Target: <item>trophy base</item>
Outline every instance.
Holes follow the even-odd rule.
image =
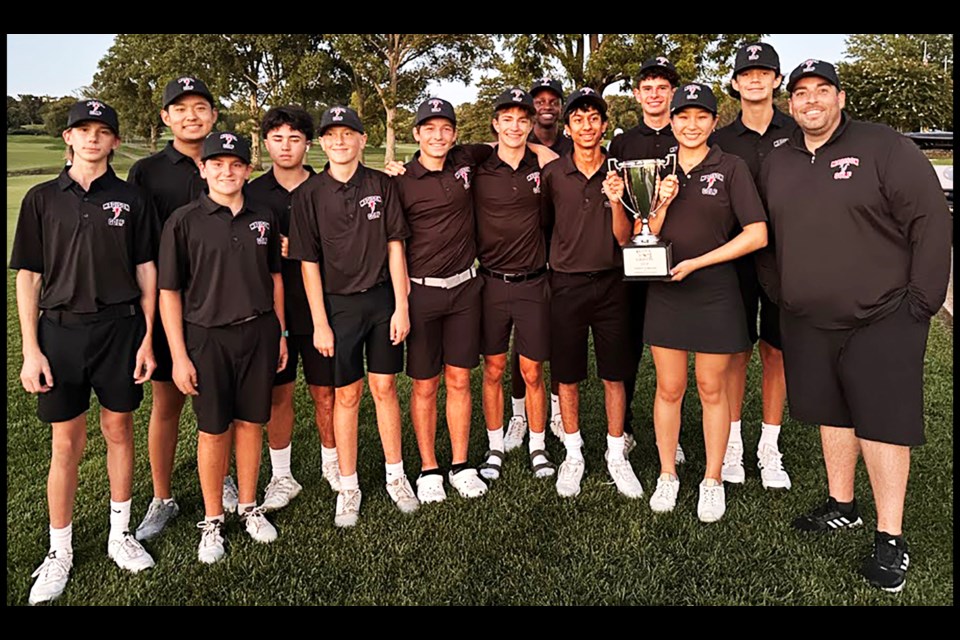
[[[654,244],[629,244],[622,247],[623,255],[624,281],[668,281],[672,279],[670,272],[673,266],[672,259],[672,244],[659,241]]]

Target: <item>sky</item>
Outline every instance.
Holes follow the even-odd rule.
[[[7,95],[17,96],[26,94],[59,96],[72,95],[81,88],[90,84],[96,71],[98,62],[111,46],[115,34],[7,34]],[[782,69],[785,75],[808,57],[833,62],[839,61],[843,55],[845,34],[772,34],[764,39],[776,48],[780,56]],[[430,91],[456,104],[476,100],[476,88],[459,83],[431,84]],[[617,92],[612,86],[606,93]]]

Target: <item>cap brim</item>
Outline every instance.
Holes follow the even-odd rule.
[[[607,106],[604,100],[598,96],[590,95],[585,96],[581,96],[572,102],[564,109],[563,116],[565,120],[569,114],[580,106],[584,104],[595,107],[600,113],[605,115],[607,112]]]
[[[330,123],[326,125],[321,127],[318,132],[318,136],[323,136],[326,131],[330,128],[340,126],[348,128],[361,134],[361,135],[365,133],[362,128],[358,129],[358,128],[348,123],[341,123]]]
[[[841,90],[840,86],[836,80],[836,79],[824,74],[815,71],[813,72],[806,72],[788,81],[786,91],[791,94],[797,82],[802,79],[808,77],[818,77],[825,80],[837,88],[838,91]]]
[[[502,102],[495,105],[494,110],[494,114],[495,114],[504,109],[516,107],[522,108],[532,115],[536,115],[536,108],[532,105],[522,103],[518,103],[511,101],[506,102]]]
[[[456,128],[456,119],[445,115],[431,114],[427,116],[420,119],[415,122],[414,126],[418,127],[429,120],[439,118],[447,120]]]
[[[707,111],[711,113],[716,116],[718,112],[716,108],[712,109],[708,106],[696,103],[687,103],[674,108],[670,108],[670,115],[672,116],[679,112],[689,108],[699,108]]]
[[[188,95],[198,95],[206,99],[210,103],[211,107],[214,107],[214,102],[213,98],[209,93],[198,91],[189,90],[179,93],[164,104],[163,109],[166,110],[169,105],[172,104],[181,98]]]
[[[201,157],[201,162],[204,162],[209,159],[217,157],[228,156],[236,157],[248,165],[251,165],[251,160],[235,153],[227,151],[220,151],[207,155],[206,154]]]
[[[104,120],[96,118],[84,118],[76,121],[67,125],[66,129],[71,129],[76,127],[84,123],[89,122],[95,122],[107,126],[115,135],[119,137],[119,131],[118,127]]]
[[[759,68],[771,70],[781,74],[780,68],[776,66],[769,63],[757,62],[759,63],[746,65],[738,68],[734,70],[733,75],[734,79],[738,74],[750,69]]]

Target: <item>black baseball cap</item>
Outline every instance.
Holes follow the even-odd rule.
[[[182,76],[170,81],[163,90],[163,109],[167,109],[168,106],[184,95],[193,94],[200,95],[209,101],[212,108],[214,105],[214,100],[211,93],[205,84],[200,80],[191,76]]]
[[[365,134],[362,123],[356,111],[348,107],[340,105],[334,105],[323,112],[320,123],[318,136],[323,136],[326,130],[334,126],[345,126],[361,134]]]
[[[787,91],[792,93],[797,82],[802,78],[810,76],[816,76],[825,79],[835,86],[838,90],[842,90],[836,68],[830,63],[814,59],[808,59],[796,67],[790,74],[787,86]]]
[[[567,123],[570,113],[576,108],[582,106],[594,106],[606,120],[607,109],[607,105],[605,101],[597,91],[590,87],[584,87],[575,91],[569,95],[564,105],[563,112],[563,119]]]
[[[539,92],[545,90],[550,90],[557,94],[562,102],[564,99],[564,95],[562,89],[562,85],[559,80],[554,79],[550,77],[543,77],[535,80],[529,91],[530,96],[534,96]]]
[[[494,106],[494,114],[502,109],[514,107],[520,107],[532,114],[536,113],[532,95],[516,85],[501,94],[497,99]]]
[[[760,42],[756,42],[744,46],[738,50],[736,55],[733,73],[734,77],[742,71],[753,68],[763,68],[773,70],[780,76],[780,62],[779,57],[776,51],[771,45]]]
[[[119,137],[119,125],[117,113],[112,107],[101,101],[94,99],[82,100],[74,104],[70,109],[68,114],[67,129],[72,128],[83,122],[90,121],[94,121],[102,123],[106,125]]]
[[[424,122],[432,118],[443,118],[447,119],[456,127],[457,121],[454,107],[450,102],[436,97],[431,97],[421,103],[417,109],[414,126],[418,127]]]
[[[690,83],[681,87],[675,92],[670,105],[670,112],[671,116],[684,109],[690,107],[699,107],[711,112],[715,117],[717,113],[717,101],[711,89],[708,85],[697,83]]]
[[[243,160],[246,164],[250,164],[251,154],[249,144],[237,134],[233,132],[219,132],[215,131],[208,135],[203,144],[202,151],[201,161],[205,161],[210,158],[223,155],[235,156]]]
[[[648,59],[642,64],[637,77],[640,78],[648,71],[655,71],[657,75],[661,75],[670,81],[674,87],[679,85],[679,75],[674,64],[665,56],[661,55]]]

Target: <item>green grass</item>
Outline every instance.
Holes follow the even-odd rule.
[[[211,567],[195,560],[202,503],[196,468],[196,438],[192,409],[183,411],[173,482],[182,514],[169,531],[148,546],[158,567],[137,576],[123,573],[105,556],[108,490],[104,442],[98,430],[97,410],[91,411],[87,450],[81,465],[74,520],[75,565],[69,586],[57,604],[201,604],[205,605],[380,604],[929,604],[953,604],[953,332],[935,319],[926,356],[926,445],[915,450],[904,525],[912,551],[909,584],[898,597],[871,589],[857,574],[858,561],[870,550],[875,511],[864,467],[861,463],[856,486],[867,527],[825,536],[803,536],[789,529],[790,519],[825,498],[825,477],[817,430],[787,419],[780,440],[794,488],[787,493],[762,490],[753,454],[760,422],[759,368],[756,356],[751,366],[744,409],[747,483],[727,490],[728,511],[721,522],[705,526],[696,519],[697,485],[703,473],[704,451],[699,425],[700,408],[693,385],[686,403],[682,440],[689,462],[680,469],[682,487],[675,513],[655,517],[644,500],[626,501],[609,482],[603,465],[604,421],[601,384],[592,376],[580,392],[587,472],[580,497],[568,501],[557,497],[552,480],[534,480],[524,450],[509,454],[503,477],[484,498],[468,502],[449,490],[448,500],[406,516],[395,510],[383,487],[383,463],[370,396],[361,405],[359,473],[364,497],[361,521],[354,530],[337,530],[332,524],[335,497],[320,476],[320,451],[310,401],[302,377],[297,383],[293,470],[305,489],[290,507],[272,516],[281,537],[268,547],[252,542],[234,518],[228,521],[226,559]],[[19,385],[20,345],[12,272],[8,272],[7,420],[7,605],[25,605],[33,571],[48,548],[45,480],[49,464],[50,429],[35,417],[36,402]],[[654,373],[648,353],[643,360],[634,405],[639,445],[631,460],[649,496],[657,474],[651,415]],[[135,416],[136,452],[133,525],[141,519],[152,491],[146,442],[150,392]],[[399,376],[405,464],[411,478],[419,471],[419,460],[409,416],[410,380]],[[480,401],[480,371],[473,373],[472,463],[478,463],[485,448]],[[26,179],[8,178],[8,226],[28,185]],[[450,450],[442,409],[437,446],[440,461],[449,460]],[[562,458],[562,446],[549,436],[548,449],[555,462]],[[263,460],[260,492],[269,479],[269,463]]]

